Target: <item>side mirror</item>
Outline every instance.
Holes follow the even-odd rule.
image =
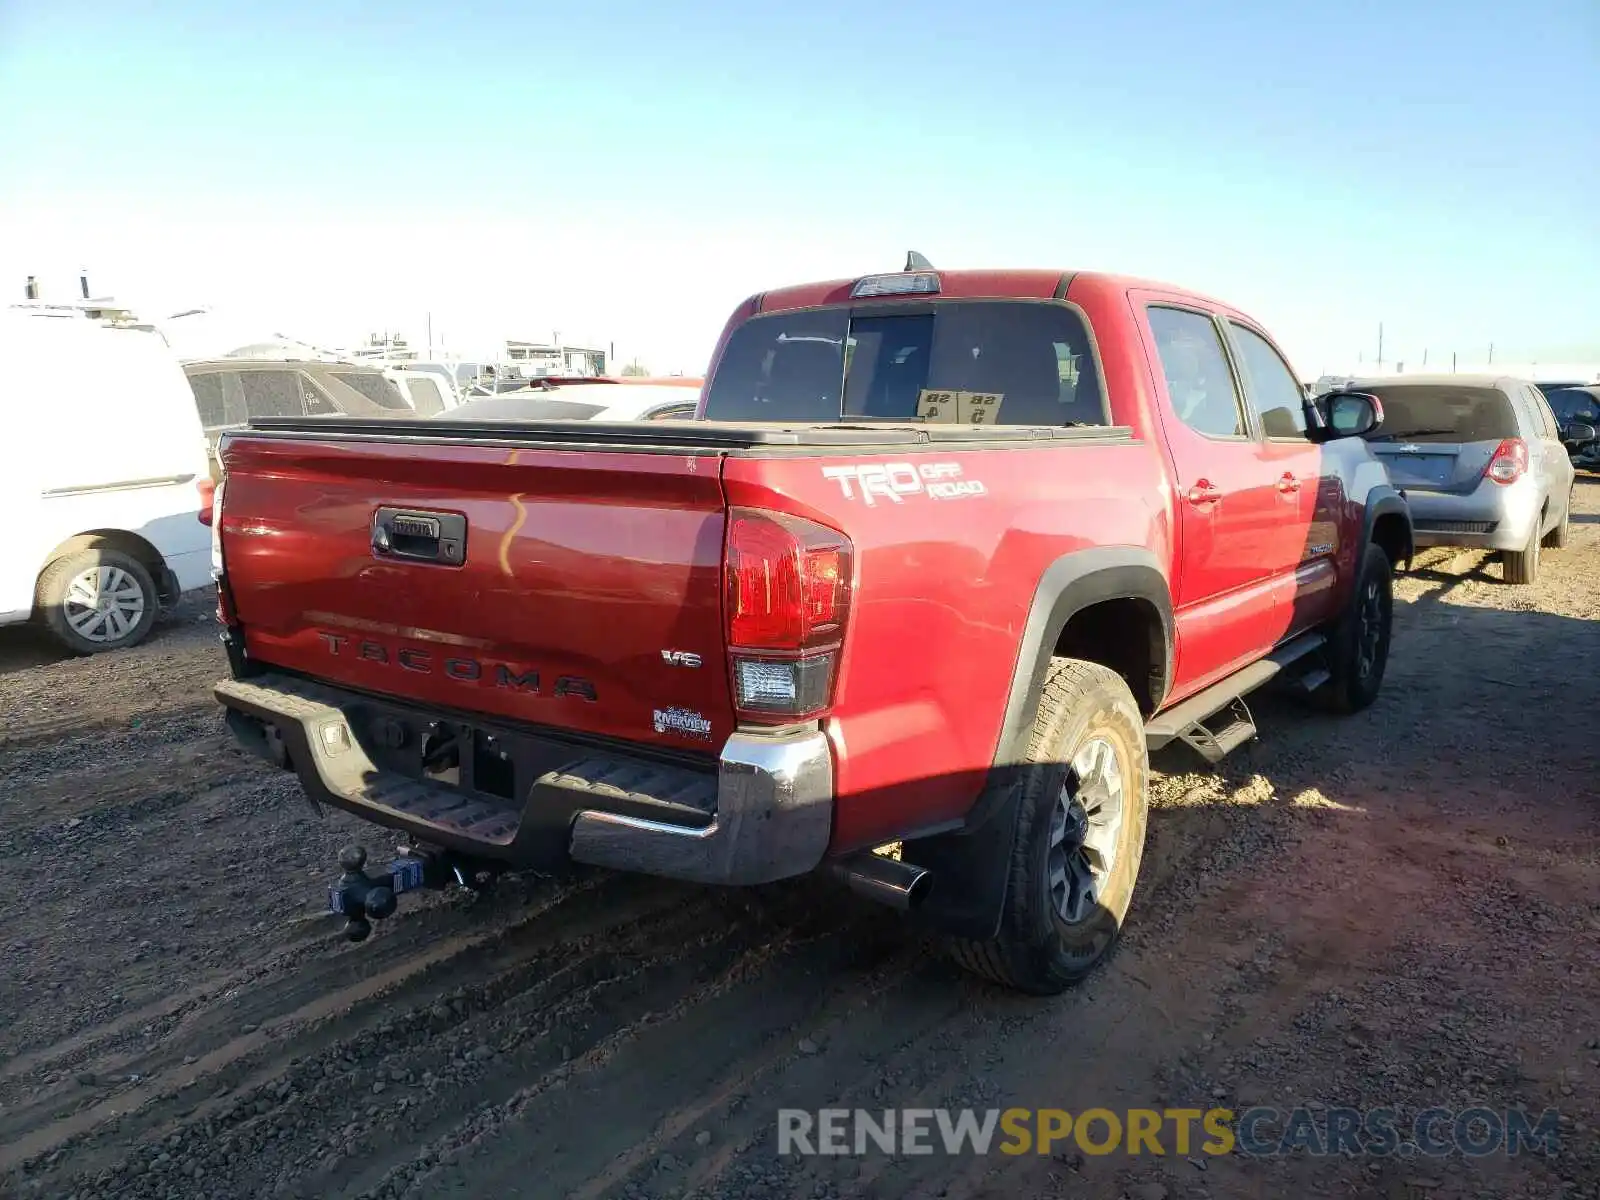
[[[1376,395],[1351,391],[1328,393],[1314,402],[1323,416],[1326,427],[1323,431],[1323,441],[1349,437],[1363,437],[1375,431],[1384,421],[1383,405]]]
[[[1574,422],[1567,425],[1563,432],[1562,440],[1569,443],[1582,445],[1600,439],[1600,433],[1593,424]]]

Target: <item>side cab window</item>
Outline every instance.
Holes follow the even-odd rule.
[[[1215,322],[1207,313],[1162,305],[1148,305],[1146,311],[1164,375],[1171,409],[1184,424],[1199,434],[1212,438],[1241,439],[1249,436],[1234,377]]]
[[[1229,320],[1228,325],[1235,347],[1248,401],[1258,416],[1264,434],[1268,439],[1302,441],[1306,440],[1306,417],[1304,405],[1304,390],[1276,348],[1259,332],[1235,320]]]

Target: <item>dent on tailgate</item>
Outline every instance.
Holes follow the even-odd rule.
[[[372,693],[675,749],[712,753],[734,726],[723,656],[721,574],[724,507],[717,455],[615,453],[408,442],[311,441],[291,438],[239,437],[226,449],[227,487],[222,530],[226,569],[249,654],[259,661]],[[373,517],[380,507],[466,518],[464,561],[459,565],[388,559],[373,547]]]

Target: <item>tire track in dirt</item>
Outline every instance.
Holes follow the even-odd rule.
[[[329,954],[326,939],[317,947],[323,960],[296,974],[277,969],[278,979],[232,979],[191,995],[172,1028],[147,1052],[97,1060],[94,1073],[149,1079],[78,1110],[70,1118],[33,1128],[26,1136],[12,1136],[12,1122],[25,1127],[46,1109],[61,1108],[62,1096],[49,1094],[0,1123],[0,1171],[65,1144],[110,1121],[101,1138],[143,1137],[175,1117],[206,1114],[219,1105],[198,1098],[215,1090],[246,1091],[270,1083],[289,1058],[348,1041],[383,1020],[388,1007],[429,1005],[447,991],[469,991],[486,980],[516,977],[539,971],[551,954],[645,936],[662,913],[675,923],[694,919],[695,907],[657,888],[640,887],[636,899],[579,911],[567,926],[556,932],[548,918],[564,904],[590,899],[599,881],[565,889],[518,914],[509,925],[434,941],[403,937],[382,938],[370,951]],[[93,1139],[73,1145],[95,1167]]]

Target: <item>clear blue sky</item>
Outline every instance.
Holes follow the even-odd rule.
[[[786,281],[894,267],[913,245],[939,264],[1108,268],[1173,280],[1222,295],[1270,324],[1306,376],[1374,351],[1378,321],[1386,325],[1386,358],[1469,357],[1600,359],[1600,2],[1576,0],[1281,4],[867,2],[541,5],[283,0],[273,4],[0,0],[0,289],[27,272],[70,276],[86,261],[100,290],[155,304],[248,304],[332,335],[399,323],[419,334],[423,311],[442,329],[485,318],[612,339],[668,368],[699,369],[727,310],[746,293]]]

